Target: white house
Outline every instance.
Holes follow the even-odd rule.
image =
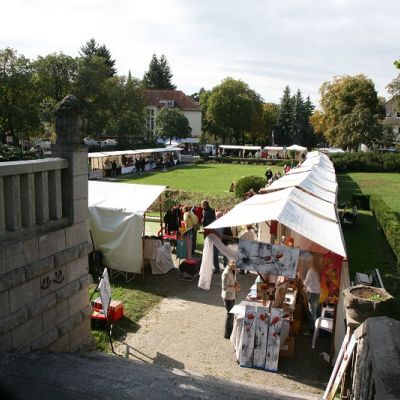
[[[192,137],[200,137],[202,129],[201,118],[202,114],[200,105],[181,91],[177,90],[144,90],[145,105],[148,111],[147,121],[147,125],[150,131],[154,134],[156,127],[156,120],[157,114],[161,109],[166,107],[178,109],[187,118],[192,129],[191,133]]]

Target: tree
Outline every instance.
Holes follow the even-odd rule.
[[[58,54],[54,53],[43,57],[39,56],[32,64],[33,74],[33,81],[38,95],[40,99],[40,109],[42,122],[52,123],[53,118],[53,113],[55,105],[64,98],[67,94],[72,93],[74,82],[76,78],[78,63],[75,58],[60,53]]]
[[[100,45],[96,42],[94,38],[87,41],[85,45],[81,47],[80,52],[79,51],[81,57],[99,57],[103,59],[108,69],[108,77],[112,77],[116,75],[117,71],[115,67],[115,60],[111,59],[111,54],[104,44]]]
[[[384,108],[378,98],[373,82],[364,75],[358,75],[356,76],[344,76],[335,78],[332,82],[325,82],[320,88],[321,96],[320,103],[322,107],[324,115],[324,121],[326,129],[324,135],[330,145],[357,150],[362,143],[371,146],[378,143],[382,136],[382,123],[385,113]]]
[[[205,92],[205,90],[202,86],[202,88],[200,88],[199,92],[196,92],[190,95],[189,97],[194,101],[198,103],[200,103],[200,99],[201,95]]]
[[[220,138],[223,144],[229,137],[229,142],[242,143],[245,141],[246,133],[250,135],[260,131],[262,116],[262,100],[260,96],[245,83],[240,80],[236,80],[232,78],[226,78],[221,84],[213,88],[209,94],[200,97],[201,104],[206,111],[205,119],[208,121],[205,126],[211,128],[213,133]],[[207,104],[203,104],[206,99]]]
[[[274,130],[277,123],[280,109],[280,105],[273,103],[264,103],[263,106],[263,113],[262,117],[263,129],[264,134],[263,137],[263,144],[273,144],[272,137],[272,133]],[[274,139],[275,141],[275,136]]]
[[[114,77],[108,80],[106,84],[106,90],[109,94],[108,112],[108,116],[105,129],[110,134],[119,138],[119,143],[126,144],[142,140],[144,131],[145,119],[143,95],[140,81],[129,76],[127,77]]]
[[[188,137],[191,133],[191,128],[188,120],[182,113],[175,109],[164,108],[157,114],[156,121],[156,132],[158,136],[163,138],[168,137],[171,143],[172,138],[184,138]]]
[[[39,102],[32,81],[32,70],[30,61],[23,56],[19,56],[16,51],[10,48],[7,48],[0,51],[0,139],[4,142],[6,136],[11,136],[14,141],[21,138],[29,139],[29,135],[33,135],[37,134],[40,128],[39,110]]]
[[[293,144],[294,121],[293,120],[294,102],[291,96],[290,89],[287,85],[284,90],[283,96],[280,103],[280,111],[278,116],[278,120],[275,131],[275,139],[276,143],[285,146]]]
[[[78,62],[77,74],[73,89],[73,93],[82,103],[82,107],[86,120],[86,130],[88,134],[95,136],[100,136],[105,131],[109,110],[109,103],[110,95],[108,82],[109,76],[109,71],[107,66],[101,57],[94,56],[92,57],[79,57]]]
[[[173,74],[171,73],[169,65],[165,55],[162,55],[159,60],[156,55],[157,54],[153,54],[149,67],[148,71],[144,73],[143,80],[143,84],[146,89],[169,90],[175,90],[176,86],[172,84],[171,79],[172,81]]]

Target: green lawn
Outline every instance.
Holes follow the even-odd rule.
[[[264,177],[265,175],[266,167],[257,165],[219,164],[199,164],[166,170],[166,172],[161,171],[135,176],[126,180],[127,181],[133,183],[160,185],[165,185],[173,188],[206,195],[218,195],[233,196],[229,191],[231,183],[243,177],[252,175]],[[278,169],[283,169],[278,167],[270,167],[273,172]]]
[[[382,276],[385,287],[392,295],[398,295],[400,288],[400,273],[396,258],[389,246],[381,230],[378,228],[376,220],[370,211],[360,210],[355,226],[344,226],[343,232],[347,248],[349,262],[350,276],[353,280],[356,272],[363,272],[369,274],[374,268],[378,268]],[[353,192],[361,192],[365,194],[379,194],[390,207],[395,211],[400,212],[400,199],[398,193],[400,193],[400,174],[392,173],[351,173],[347,174],[341,174],[337,176],[339,187],[339,200],[350,203]],[[397,297],[395,306],[391,311],[391,316],[400,320],[400,299]]]

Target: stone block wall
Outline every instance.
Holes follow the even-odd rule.
[[[50,232],[8,242],[3,240],[0,246],[0,351],[19,351],[52,350],[72,351],[90,347],[91,343],[90,321],[89,317],[91,310],[88,299],[88,285],[92,282],[88,269],[88,256],[92,245],[88,242],[85,221],[80,223]]]

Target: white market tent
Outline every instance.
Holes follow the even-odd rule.
[[[303,152],[307,152],[307,148],[296,144],[292,145],[288,147],[286,147],[286,150],[289,151]]]
[[[276,185],[275,191],[261,195],[256,195],[238,205],[210,225],[210,229],[255,223],[259,223],[260,229],[265,221],[276,220],[290,229],[295,235],[295,245],[303,250],[307,250],[315,252],[321,252],[331,251],[346,258],[346,249],[341,228],[338,219],[336,205],[336,187],[334,192],[329,190],[334,188],[332,177],[333,165],[327,156],[317,152],[309,152],[307,160],[314,160],[307,165],[302,164],[303,172],[286,175],[273,183],[281,181],[287,176],[287,185]],[[345,308],[343,302],[343,296],[339,296],[339,303],[336,310],[336,320],[334,340],[335,354],[336,359],[346,331],[345,321]],[[350,285],[347,261],[344,261],[341,274],[340,287],[340,293]],[[323,175],[330,177],[330,180],[325,180]],[[310,173],[312,178],[305,179]],[[289,181],[295,177],[299,180]],[[311,246],[314,242],[316,247]]]
[[[261,146],[251,146],[229,145],[219,145],[219,148],[230,150],[244,150],[257,151],[261,151]]]
[[[140,273],[142,269],[143,253],[142,239],[144,232],[144,216],[146,211],[151,205],[165,190],[166,186],[144,185],[91,181],[89,181],[89,220],[95,248],[103,254],[104,264],[115,270],[131,273]]]
[[[319,245],[324,248],[344,257],[346,257],[346,250],[340,226],[337,219],[335,204],[324,201],[295,187],[291,187],[276,192],[258,195],[252,197],[239,204],[226,214],[211,224],[208,228],[213,229],[229,226],[237,226],[256,223],[260,223],[265,221],[276,220],[311,241]]]

